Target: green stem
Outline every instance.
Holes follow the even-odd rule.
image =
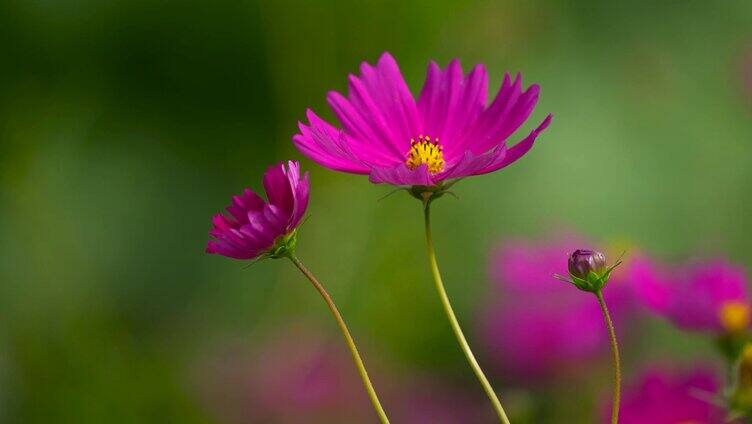
[[[354,341],[341,315],[329,294],[313,275],[302,263],[296,256],[291,254],[289,258],[311,283],[325,301],[340,329],[346,342],[371,402],[382,424],[389,424],[389,420],[377,396],[356,346]]]
[[[612,413],[611,424],[618,424],[619,414],[620,397],[621,375],[620,358],[617,340],[613,324],[601,290],[595,291],[595,293],[604,316],[604,319],[608,330],[612,353],[612,357],[614,370],[614,387]]]
[[[425,234],[426,234],[427,252],[436,288],[445,312],[455,335],[458,343],[475,375],[479,381],[489,399],[501,422],[505,424],[510,424],[505,412],[494,390],[485,376],[472,351],[465,337],[456,317],[443,284],[437,262],[432,239],[430,224],[430,200],[424,200]]]

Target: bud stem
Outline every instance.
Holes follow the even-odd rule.
[[[427,248],[427,252],[436,288],[444,309],[446,315],[449,321],[458,343],[472,369],[492,404],[500,420],[504,424],[510,424],[505,412],[494,390],[485,376],[472,351],[466,339],[455,315],[443,284],[437,262],[433,244],[430,226],[430,198],[423,198],[424,207],[425,229]]]
[[[326,303],[339,327],[350,351],[353,359],[372,404],[382,424],[389,424],[389,420],[377,396],[356,346],[354,340],[334,302],[325,289],[313,275],[293,253],[287,256],[312,284]]]
[[[620,358],[617,340],[613,324],[601,290],[597,290],[595,293],[604,316],[605,323],[607,327],[611,346],[614,371],[614,387],[612,413],[611,424],[617,424],[619,416],[620,394],[621,379]]]

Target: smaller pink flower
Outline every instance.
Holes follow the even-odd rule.
[[[626,388],[621,404],[619,423],[624,424],[684,424],[688,423],[707,424],[719,424],[724,423],[724,411],[712,403],[712,398],[717,395],[720,387],[717,376],[709,370],[700,369],[684,374],[674,374],[657,369],[646,372],[639,377],[637,383]],[[603,407],[601,422],[606,423],[610,422],[611,412],[611,402],[609,398],[608,404]]]
[[[227,209],[230,216],[218,214],[213,217],[213,228],[209,233],[212,239],[207,242],[206,253],[217,254],[236,259],[253,259],[266,254],[272,256],[278,253],[277,249],[289,249],[294,247],[294,233],[306,211],[309,198],[309,177],[307,172],[301,179],[299,162],[289,161],[286,169],[284,163],[270,167],[264,174],[263,183],[268,202],[249,189],[245,189],[243,194],[233,197],[232,203]]]
[[[630,269],[630,276],[634,283],[636,294],[643,304],[655,313],[667,319],[679,328],[692,331],[729,332],[739,332],[747,329],[750,323],[750,300],[747,288],[748,283],[743,270],[723,260],[717,260],[700,262],[678,269],[668,270],[656,265],[647,259],[642,258],[634,261]]]

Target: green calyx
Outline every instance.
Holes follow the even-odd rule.
[[[584,279],[576,276],[570,273],[568,278],[554,273],[554,278],[571,284],[583,291],[594,293],[601,291],[606,285],[614,269],[621,265],[622,261],[620,257],[617,262],[609,267],[600,274],[594,271],[590,271]]]
[[[411,196],[425,203],[431,202],[447,194],[455,196],[454,193],[448,190],[457,182],[461,180],[459,179],[446,182],[442,182],[432,186],[415,185],[405,189]]]
[[[571,282],[579,289],[585,291],[594,293],[603,289],[607,283],[613,268],[611,268],[599,276],[594,270],[589,272],[586,279],[582,279],[570,274]]]
[[[292,258],[297,244],[297,231],[293,229],[293,231],[276,239],[272,248],[261,256],[258,260],[265,259]]]

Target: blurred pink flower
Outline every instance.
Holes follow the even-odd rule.
[[[358,174],[369,174],[371,182],[405,186],[434,186],[444,181],[493,172],[513,163],[529,151],[537,136],[550,124],[550,115],[522,141],[509,148],[505,142],[530,116],[538,100],[539,86],[533,85],[523,92],[521,78],[518,74],[514,80],[507,74],[495,99],[487,105],[488,75],[483,65],[476,65],[466,76],[458,61],[454,60],[443,70],[434,61],[429,64],[425,83],[417,102],[408,88],[394,58],[385,52],[374,66],[362,62],[359,76],[350,75],[348,97],[331,90],[326,98],[343,128],[339,129],[320,119],[311,109],[307,111],[308,125],[299,123],[300,133],[293,137],[294,144],[306,156],[322,166],[337,171]]]
[[[211,409],[225,421],[231,423],[273,423],[282,424],[348,422],[375,422],[375,417],[346,351],[337,344],[329,344],[319,341],[325,338],[315,336],[315,331],[297,329],[283,332],[251,352],[242,350],[230,355],[222,355],[214,359],[204,370],[205,379],[204,390]]]
[[[717,376],[712,371],[699,369],[688,373],[678,375],[656,369],[644,373],[640,376],[636,384],[627,387],[624,393],[620,409],[620,424],[719,424],[724,423],[724,410],[712,404],[712,399],[717,395],[720,388]],[[604,400],[604,404],[601,422],[606,423],[610,422],[611,412],[611,403]]]
[[[630,270],[630,277],[634,284],[636,294],[643,304],[657,314],[666,318],[678,327],[687,330],[718,332],[736,332],[744,330],[749,326],[750,316],[750,300],[747,288],[748,283],[743,270],[723,260],[703,261],[669,271],[645,258],[633,261]]]
[[[477,424],[493,422],[494,418],[491,414],[485,401],[482,397],[472,397],[467,393],[478,393],[474,388],[462,389],[448,385],[441,381],[431,378],[418,378],[402,382],[396,390],[391,393],[395,423],[424,424]]]
[[[254,350],[241,349],[215,356],[201,365],[200,382],[203,397],[210,411],[223,422],[234,424],[257,423],[279,424],[358,423],[376,423],[377,419],[362,388],[362,384],[352,366],[345,350],[336,343],[322,342],[325,338],[306,325],[281,331],[277,337],[260,342]],[[384,375],[377,373],[371,376],[378,380],[387,409],[393,422],[415,424],[479,424],[494,421],[480,392],[448,385],[443,379],[406,373],[398,375]]]
[[[568,374],[581,372],[586,362],[609,351],[609,343],[601,312],[595,297],[553,278],[553,274],[567,275],[569,253],[578,248],[591,245],[578,236],[559,236],[547,242],[518,241],[504,242],[490,257],[490,276],[494,286],[486,296],[489,302],[481,324],[481,331],[488,352],[502,376],[515,378],[527,382],[543,382]],[[623,269],[617,269],[603,291],[619,330],[630,305],[630,293],[623,278]]]
[[[284,163],[270,167],[264,174],[263,181],[268,203],[252,191],[246,188],[241,196],[233,196],[233,204],[226,208],[231,217],[220,214],[213,216],[213,228],[210,232],[211,239],[207,242],[206,253],[217,254],[237,259],[252,259],[269,252],[282,237],[291,235],[299,224],[307,208],[309,197],[309,189],[308,172],[301,179],[299,162],[289,161],[286,169]]]

